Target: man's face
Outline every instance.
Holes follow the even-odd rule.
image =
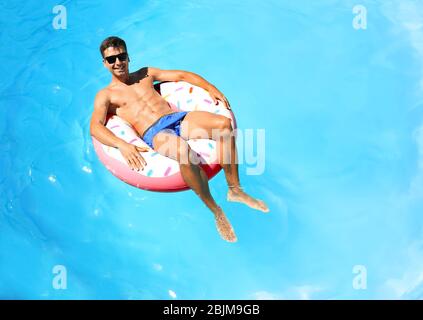
[[[103,55],[104,56],[103,63],[106,68],[114,75],[119,78],[128,74],[128,65],[129,59],[127,55],[126,50],[122,47],[109,47],[104,50]],[[126,59],[124,58],[126,54]]]

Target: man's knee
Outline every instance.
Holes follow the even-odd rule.
[[[185,140],[181,139],[180,138],[178,145],[175,150],[176,154],[175,157],[177,161],[181,164],[198,164],[198,159],[196,152],[191,149],[189,145]]]
[[[184,164],[188,163],[190,148],[187,142],[183,141],[179,141],[179,142],[176,148],[175,147],[177,161],[180,163]]]
[[[189,151],[189,147],[188,143],[184,140],[176,137],[172,135],[159,134],[154,138],[154,142],[155,150],[161,154],[174,160],[181,162],[188,160]]]
[[[217,141],[218,140],[222,138],[226,138],[230,137],[234,134],[231,121],[229,118],[223,117],[222,118],[224,119],[219,120],[219,122],[217,126],[212,131],[212,139]]]
[[[227,118],[228,117],[223,117],[220,121],[220,123],[219,128],[225,131],[230,130],[228,131],[232,131],[232,128],[231,119]]]

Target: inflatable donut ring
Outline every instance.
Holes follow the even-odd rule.
[[[106,127],[111,130],[114,134],[127,142],[137,146],[150,148],[147,152],[141,153],[147,163],[143,170],[138,172],[130,169],[119,150],[101,143],[92,136],[94,148],[100,160],[111,173],[123,181],[138,188],[152,191],[169,192],[180,191],[189,189],[181,175],[178,162],[162,155],[149,147],[139,136],[132,126],[121,118],[115,115],[108,115],[106,119]],[[169,104],[174,111],[189,111],[200,110],[222,115],[231,119],[233,128],[236,129],[236,122],[233,114],[220,100],[216,106],[208,92],[201,88],[188,83],[179,81],[180,82],[166,82],[158,83],[154,87]],[[213,178],[222,168],[217,162],[216,144],[214,140],[204,139],[192,139],[187,142],[199,157],[201,166],[205,171],[209,179]]]

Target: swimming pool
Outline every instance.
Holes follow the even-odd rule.
[[[423,298],[423,245],[421,213],[423,209],[423,144],[422,117],[423,61],[423,4],[416,1],[343,1],[339,0],[301,1],[153,1],[62,1],[47,1],[0,1],[0,35],[3,46],[1,64],[0,97],[0,294],[1,298],[46,299],[338,299]],[[212,216],[191,192],[165,194],[143,191],[120,182],[102,166],[94,152],[89,132],[89,124],[95,93],[109,82],[109,74],[102,66],[98,46],[108,35],[119,35],[127,41],[132,71],[145,65],[168,69],[181,69],[198,73],[214,84],[229,98],[240,129],[265,129],[265,169],[260,175],[247,175],[248,163],[239,169],[246,190],[266,200],[271,210],[268,216],[225,200],[226,190],[222,173],[211,181],[212,193],[225,210],[240,239],[235,245],[222,241],[217,234]],[[354,7],[360,3],[367,11],[367,29],[354,28]],[[66,8],[66,29],[56,29],[58,11],[52,12],[57,4]],[[65,270],[68,278],[58,287],[54,277]]]

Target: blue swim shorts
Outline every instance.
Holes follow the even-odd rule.
[[[169,114],[165,115],[160,118],[152,125],[146,130],[142,138],[152,149],[153,147],[153,137],[161,131],[164,131],[172,133],[180,137],[180,125],[184,117],[186,116],[187,112],[176,112]]]

